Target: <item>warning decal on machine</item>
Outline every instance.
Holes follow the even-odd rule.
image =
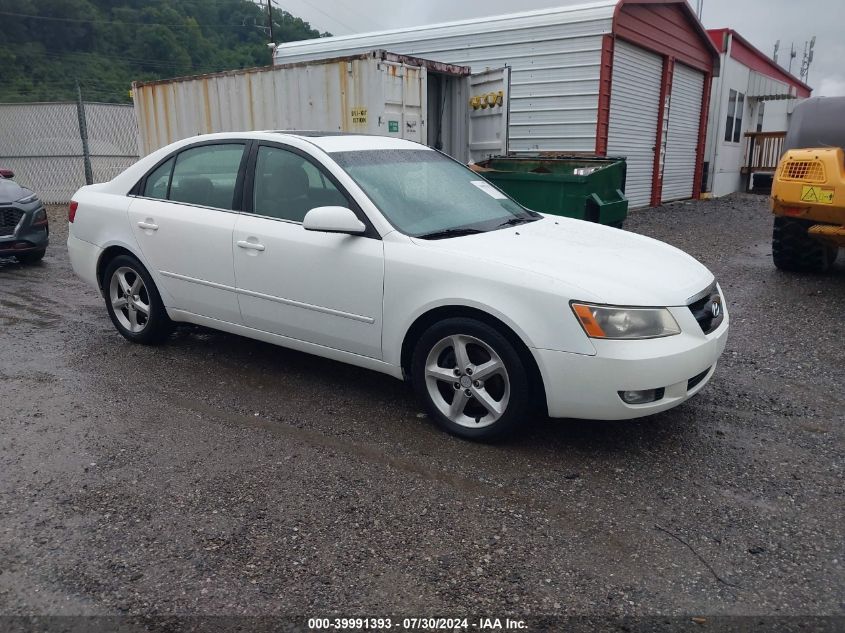
[[[833,204],[834,189],[824,188],[817,186],[813,186],[803,185],[801,192],[801,201],[803,202],[827,204]]]

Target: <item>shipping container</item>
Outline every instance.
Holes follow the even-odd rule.
[[[142,156],[175,141],[203,133],[257,130],[312,130],[384,135],[420,142],[437,148],[465,162],[507,153],[509,68],[489,69],[472,76],[469,68],[376,50],[342,57],[149,82],[133,82],[133,95],[139,130],[139,151]]]

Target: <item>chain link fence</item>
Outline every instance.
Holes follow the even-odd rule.
[[[17,182],[33,190],[47,203],[67,203],[78,188],[86,184],[84,155],[78,105],[73,102],[0,104],[0,166],[15,171]],[[110,180],[138,159],[138,132],[133,105],[85,103],[83,107],[88,139],[88,144],[93,182],[104,182]]]

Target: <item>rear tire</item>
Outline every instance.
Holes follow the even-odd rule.
[[[776,267],[781,270],[795,272],[815,272],[819,273],[827,271],[836,259],[838,249],[808,236],[808,229],[814,223],[799,219],[777,216],[774,221],[772,244],[772,251],[773,261]]]
[[[30,252],[16,255],[17,260],[24,265],[29,265],[34,264],[42,260],[46,252],[46,248],[39,250]]]
[[[160,296],[149,273],[136,258],[128,255],[119,255],[109,262],[103,274],[102,286],[108,313],[118,332],[131,342],[150,345],[161,343],[172,333],[174,325],[167,314]]]
[[[488,324],[469,318],[448,318],[433,325],[422,334],[414,350],[411,365],[411,380],[417,394],[424,403],[431,417],[446,431],[463,438],[481,441],[497,440],[507,436],[529,421],[531,410],[531,388],[528,373],[518,352],[505,336]]]

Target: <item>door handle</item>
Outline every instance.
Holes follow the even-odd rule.
[[[256,242],[252,242],[244,240],[237,241],[237,246],[241,248],[259,251],[265,251],[265,245]]]
[[[159,226],[156,224],[149,221],[140,221],[136,224],[141,228],[145,230],[151,230],[153,231],[158,230]]]

